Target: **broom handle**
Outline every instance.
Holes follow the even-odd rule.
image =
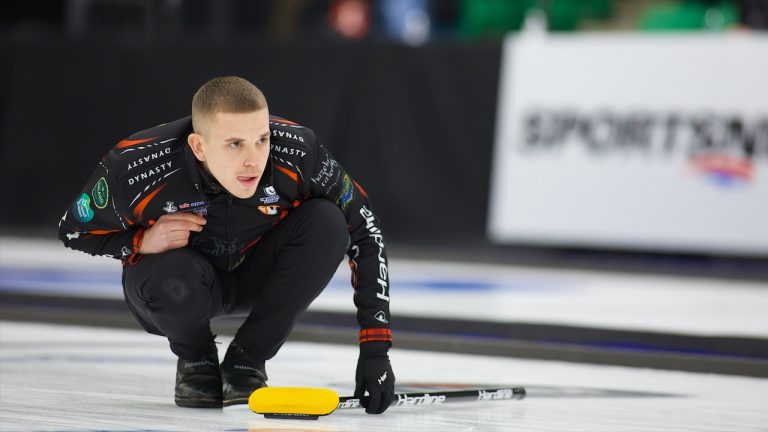
[[[404,393],[396,394],[391,406],[402,406],[435,405],[453,402],[481,401],[504,400],[520,400],[525,398],[526,392],[523,387],[509,387],[507,388],[483,389],[418,393]],[[362,401],[367,402],[368,396],[361,398],[350,396],[339,398],[339,404],[337,409],[350,409],[363,407]]]

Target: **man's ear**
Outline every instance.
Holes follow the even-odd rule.
[[[201,162],[205,161],[205,156],[202,149],[204,138],[202,135],[195,133],[191,133],[188,137],[187,141],[195,156]]]

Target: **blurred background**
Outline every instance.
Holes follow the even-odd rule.
[[[393,248],[402,247],[403,253],[443,253],[536,264],[599,265],[678,271],[755,269],[768,254],[766,175],[766,105],[739,113],[720,106],[719,94],[699,102],[695,95],[705,92],[727,94],[727,89],[682,88],[674,78],[658,85],[648,81],[647,70],[657,70],[660,79],[686,65],[685,57],[664,63],[662,47],[681,43],[678,35],[712,41],[713,51],[703,64],[723,65],[716,57],[734,49],[720,43],[738,36],[759,38],[768,27],[768,2],[761,0],[704,1],[604,0],[42,0],[1,2],[0,19],[0,183],[24,186],[6,188],[5,209],[0,215],[3,232],[49,237],[55,233],[57,221],[100,157],[117,141],[139,130],[188,115],[191,95],[206,80],[219,75],[243,75],[266,92],[272,112],[312,127],[348,170],[370,191]],[[605,109],[627,114],[617,127],[652,134],[637,121],[686,123],[685,117],[708,117],[689,124],[692,131],[722,127],[737,131],[734,160],[709,170],[744,184],[736,188],[713,188],[711,196],[696,196],[692,201],[709,201],[689,210],[689,220],[728,205],[729,195],[743,194],[753,203],[742,209],[763,217],[710,242],[650,240],[641,243],[618,235],[591,235],[589,223],[571,227],[584,235],[523,225],[508,229],[498,224],[526,212],[534,220],[544,212],[561,212],[566,220],[568,209],[536,209],[535,195],[514,205],[518,191],[510,191],[499,175],[510,160],[493,161],[494,146],[504,147],[505,126],[522,122],[531,126],[569,124],[581,131]],[[618,85],[661,93],[681,92],[683,100],[696,100],[686,113],[673,106],[643,107],[614,92],[607,103],[604,89],[593,88],[579,104],[598,104],[585,114],[565,97],[544,102],[534,99],[515,102],[516,94],[502,94],[502,87],[540,88],[583,87],[567,74],[568,67],[588,67],[600,88],[602,63],[588,64],[581,52],[613,42],[632,44],[635,40],[650,41],[648,58],[623,50],[640,65]],[[593,42],[577,43],[562,69],[548,83],[541,77],[521,75],[501,64],[520,54],[503,48],[526,34],[541,34],[560,43],[588,35],[599,37]],[[663,184],[623,191],[629,202],[635,193],[653,193],[644,212],[663,213],[667,201],[685,200],[685,190],[671,191]],[[738,90],[754,96],[766,90],[764,64],[750,48],[746,47],[746,66],[759,79]],[[704,225],[701,230],[712,232],[738,225],[737,206],[709,224],[726,223],[729,227]],[[606,214],[607,202],[591,203],[589,185],[575,194],[597,214]],[[647,218],[632,219],[632,214],[617,214],[609,220],[628,218],[619,231],[649,223]],[[740,71],[727,71],[705,79],[739,82]],[[712,149],[731,138],[702,137]],[[690,74],[702,74],[700,57],[688,65]],[[548,108],[548,114],[530,121],[530,109]],[[547,169],[566,172],[570,162],[565,160]],[[687,230],[690,224],[674,221],[668,230]],[[562,199],[555,195],[537,194],[545,202]],[[764,245],[740,245],[744,236]],[[657,228],[669,222],[663,218],[652,221]],[[647,178],[640,167],[634,182]],[[606,54],[597,57],[607,64],[614,64]],[[529,104],[502,112],[513,103]],[[637,120],[638,109],[651,117]]]
[[[695,277],[685,282],[633,281],[595,282],[603,276],[592,274],[589,284],[602,290],[565,295],[556,273],[528,277],[526,272],[485,280],[493,271],[400,266],[408,280],[396,280],[400,334],[406,330],[463,334],[472,318],[477,333],[500,338],[543,342],[606,343],[605,334],[625,328],[617,301],[638,314],[634,329],[696,334],[704,321],[716,329],[703,335],[739,339],[657,338],[620,333],[609,343],[675,347],[758,359],[763,376],[767,357],[764,289],[768,273],[768,6],[764,0],[39,0],[0,2],[0,184],[5,185],[0,216],[4,318],[51,320],[51,306],[66,304],[60,293],[72,287],[108,291],[109,304],[69,303],[78,310],[63,322],[93,318],[97,308],[109,313],[99,323],[111,322],[118,310],[132,323],[120,299],[118,266],[96,279],[80,280],[58,270],[85,269],[67,258],[45,275],[32,262],[64,249],[55,240],[58,221],[100,159],[115,143],[139,130],[189,115],[192,95],[200,85],[214,76],[239,75],[258,85],[268,97],[271,112],[311,127],[371,196],[386,235],[391,258],[510,265],[548,270],[571,269]],[[558,307],[538,309],[516,302],[494,316],[484,309],[499,299],[496,288],[517,294],[551,294]],[[434,288],[449,297],[437,320],[422,320],[428,298],[408,294]],[[731,298],[737,304],[730,314],[736,321],[751,313],[742,330],[731,330],[707,317],[725,315],[716,306]],[[672,292],[679,294],[669,327],[651,327],[656,308]],[[334,325],[342,318],[320,311],[306,319]],[[52,298],[29,297],[29,286],[46,295],[59,283],[67,285]],[[481,290],[485,295],[469,317],[460,311]],[[658,286],[654,293],[648,310],[632,304]],[[331,305],[328,310],[349,307],[347,275],[343,275],[343,306]],[[707,285],[717,296],[698,296],[687,289]],[[570,321],[559,318],[581,307],[586,317]],[[511,349],[504,353],[544,357],[551,354]],[[573,299],[594,300],[602,306],[592,311]],[[735,297],[737,281],[750,283],[743,297]],[[586,359],[564,349],[556,358]],[[437,349],[470,349],[449,341]],[[597,323],[593,318],[615,316],[618,321]],[[612,291],[618,286],[641,288],[632,292]],[[29,312],[32,304],[45,304],[45,311]],[[425,339],[413,339],[412,347],[424,347]]]
[[[0,0],[0,354],[2,393],[0,422],[20,430],[81,428],[152,429],[185,421],[201,430],[205,413],[179,413],[169,400],[174,359],[159,337],[102,328],[140,329],[123,302],[120,263],[65,249],[57,239],[57,223],[105,152],[135,132],[189,115],[192,95],[205,81],[220,75],[240,75],[264,90],[272,113],[312,128],[350,174],[368,191],[385,233],[389,257],[394,339],[393,362],[399,381],[525,384],[532,392],[520,409],[445,411],[402,416],[389,430],[455,430],[461,418],[472,430],[481,421],[497,422],[499,431],[532,424],[536,430],[612,429],[663,430],[678,421],[678,430],[764,430],[768,346],[768,0]],[[357,331],[346,262],[301,319],[290,340],[348,344],[347,352],[329,345],[290,344],[269,364],[271,384],[333,385],[316,360],[333,357],[338,383],[351,384]],[[552,403],[546,392],[574,397],[574,387],[612,389],[614,396]],[[431,352],[409,363],[407,349],[469,354],[465,365],[449,366]],[[213,331],[225,340],[239,328],[239,319],[214,320]],[[537,360],[494,366],[483,355]],[[654,391],[633,401],[622,390]],[[230,415],[227,421],[242,426],[251,420]],[[651,375],[639,368],[668,369]],[[87,381],[90,390],[71,392]]]

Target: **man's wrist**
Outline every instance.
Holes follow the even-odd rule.
[[[364,342],[360,344],[360,355],[364,357],[374,357],[386,355],[391,347],[392,343],[388,341],[374,341],[370,342]]]

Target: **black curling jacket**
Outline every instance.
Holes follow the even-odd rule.
[[[255,195],[247,199],[236,198],[222,189],[215,193],[218,185],[203,171],[187,143],[187,137],[192,131],[191,116],[139,132],[119,142],[102,159],[59,223],[59,237],[67,247],[88,253],[121,259],[125,265],[133,265],[142,258],[138,251],[143,234],[161,215],[176,211],[195,212],[206,216],[207,222],[203,232],[191,232],[188,247],[205,254],[215,267],[224,271],[233,271],[240,265],[249,249],[269,230],[307,199],[320,198],[334,202],[345,216],[350,236],[349,257],[361,342],[391,341],[390,327],[388,262],[380,223],[363,188],[354,181],[317,138],[313,130],[273,115],[270,119],[270,156]]]

